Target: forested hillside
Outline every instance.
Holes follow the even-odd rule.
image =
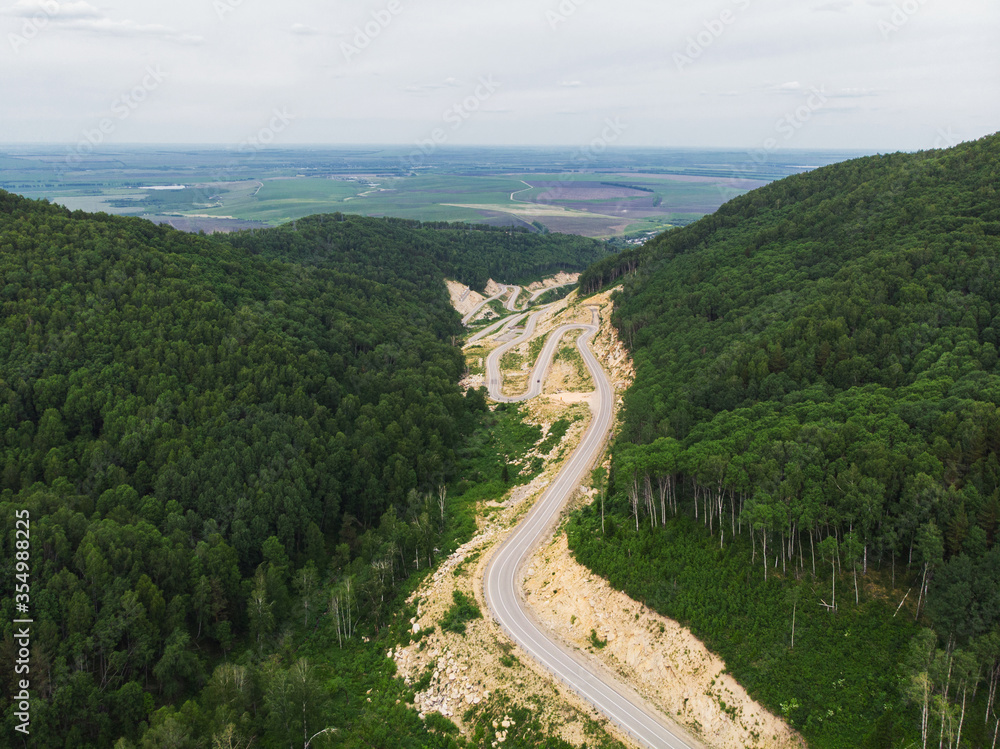
[[[483,289],[490,278],[507,283],[527,283],[561,271],[582,271],[608,254],[607,245],[592,239],[567,234],[536,234],[526,230],[442,223],[425,223],[395,218],[379,219],[338,213],[308,217],[271,230],[242,232],[230,235],[227,241],[250,252],[302,262],[334,262],[338,269],[352,271],[389,283],[405,283],[404,291],[412,284],[438,284],[442,273],[477,289]],[[401,250],[413,264],[403,270],[396,264]]]
[[[1000,383],[1000,135],[941,151],[863,158],[782,180],[730,202],[711,217],[593,266],[580,281],[586,290],[623,282],[614,323],[636,359],[636,383],[625,396],[625,424],[615,447],[606,521],[597,506],[577,517],[570,536],[579,558],[649,604],[687,622],[727,659],[731,671],[818,747],[992,746],[996,743],[1000,660]]]
[[[393,721],[399,745],[454,745],[448,736],[431,737],[416,716],[391,702],[385,664],[365,649],[355,651],[336,679],[292,647],[294,633],[315,630],[341,644],[391,623],[397,588],[414,572],[432,565],[447,532],[444,485],[456,475],[457,456],[486,411],[481,393],[463,396],[457,385],[465,363],[451,339],[462,331],[442,281],[450,273],[470,283],[500,273],[531,275],[563,262],[579,267],[603,251],[598,243],[503,232],[428,228],[401,222],[326,216],[229,240],[184,234],[140,220],[84,214],[0,192],[0,511],[4,526],[0,685],[5,737],[13,737],[14,619],[15,512],[29,511],[31,521],[32,747],[187,746],[278,746],[336,722],[343,746],[370,745]],[[366,707],[360,693],[378,682],[385,701]]]

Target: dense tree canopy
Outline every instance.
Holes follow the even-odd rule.
[[[339,633],[351,637],[360,618],[380,624],[395,583],[432,562],[442,529],[435,495],[455,472],[456,454],[485,403],[479,392],[465,398],[457,386],[465,361],[452,340],[463,331],[442,280],[451,274],[471,283],[508,272],[522,278],[555,267],[581,267],[604,251],[598,242],[490,230],[427,227],[399,221],[320,216],[278,229],[223,238],[191,235],[136,219],[84,214],[0,192],[0,519],[13,530],[15,511],[30,510],[34,683],[33,746],[108,747],[121,738],[156,746],[204,721],[152,709],[208,687],[224,691],[233,673],[211,675],[212,660],[243,646],[257,659],[243,675],[255,702],[253,735],[275,740],[304,719],[268,689],[315,690],[316,675],[305,665],[261,666],[297,603],[304,628],[318,609],[336,608]],[[11,736],[14,598],[1,597],[0,704]],[[2,534],[4,579],[13,580],[14,532]],[[328,570],[337,592],[316,598]]]
[[[585,290],[622,282],[614,321],[635,358],[637,380],[625,397],[625,423],[615,451],[614,474],[620,510],[635,531],[643,524],[658,526],[678,512],[693,515],[722,543],[747,539],[760,575],[845,575],[851,588],[830,589],[823,601],[833,609],[860,598],[856,581],[878,567],[894,580],[897,561],[913,581],[912,605],[921,624],[933,627],[951,665],[959,651],[979,653],[975,673],[996,686],[1000,661],[983,643],[1000,627],[1000,395],[1000,135],[943,151],[866,157],[783,180],[738,198],[693,226],[662,235],[642,248],[598,262],[580,280]],[[927,724],[955,737],[963,722],[946,705],[964,704],[965,693],[944,676],[925,693],[937,696]]]
[[[608,246],[598,241],[573,235],[533,233],[527,230],[443,223],[426,223],[396,218],[378,219],[340,213],[307,217],[273,230],[240,232],[229,237],[228,242],[252,252],[294,261],[323,263],[333,260],[340,271],[349,269],[385,283],[401,284],[401,291],[410,294],[415,286],[432,286],[440,281],[441,273],[477,289],[484,288],[489,279],[511,283],[525,283],[562,271],[581,271],[609,253]],[[409,265],[400,267],[399,258],[405,258]]]

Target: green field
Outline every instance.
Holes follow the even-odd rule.
[[[405,157],[412,149],[401,147],[281,149],[244,153],[230,149],[131,147],[80,157],[65,148],[0,147],[0,187],[33,198],[45,198],[73,209],[141,216],[191,231],[225,231],[254,226],[273,226],[317,213],[338,212],[429,221],[482,223],[604,238],[620,237],[632,242],[715,211],[723,202],[782,175],[803,170],[794,163],[819,164],[841,159],[844,154],[788,154],[786,163],[755,164],[739,153],[671,151],[610,153],[581,162],[578,154],[552,149],[454,149],[433,154],[416,169]],[[178,190],[149,189],[169,185],[184,185]]]

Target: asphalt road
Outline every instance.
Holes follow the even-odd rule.
[[[526,317],[528,313],[522,313],[516,315],[508,316],[475,333],[468,338],[464,345],[468,345],[474,343],[487,336],[492,334],[502,328],[509,329]]]
[[[509,291],[510,287],[501,284],[499,293],[486,299],[478,305],[462,319],[463,325],[468,325],[474,318],[482,308],[491,302],[500,298]]]
[[[554,285],[549,287],[543,288],[536,291],[529,297],[529,303],[534,301],[543,294],[550,290],[563,287],[569,285],[573,285],[577,282],[575,281],[567,283]]]
[[[484,593],[488,607],[498,623],[523,650],[563,683],[625,731],[641,746],[657,749],[692,749],[703,746],[687,737],[681,738],[681,730],[668,724],[658,711],[627,686],[593,664],[581,653],[558,640],[535,620],[519,589],[520,571],[534,550],[549,537],[566,502],[582,483],[601,454],[612,426],[614,394],[610,381],[588,345],[598,328],[597,311],[592,325],[576,324],[564,325],[551,333],[533,371],[528,392],[520,396],[503,396],[499,361],[507,350],[532,337],[540,312],[530,315],[524,335],[492,351],[487,360],[487,380],[491,397],[501,402],[518,402],[539,395],[561,336],[573,330],[583,330],[576,344],[597,386],[593,418],[576,450],[523,521],[500,547],[488,565],[484,580]]]
[[[522,289],[518,286],[507,287],[512,290],[511,296],[505,304],[505,309],[509,311],[516,311],[516,301]]]

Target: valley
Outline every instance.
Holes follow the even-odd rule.
[[[996,743],[1000,647],[997,631],[998,550],[996,236],[997,135],[947,150],[864,158],[785,178],[736,198],[695,223],[633,248],[545,231],[329,213],[271,227],[200,236],[132,217],[84,213],[0,191],[0,343],[0,517],[32,517],[33,664],[41,675],[34,710],[37,746],[277,745],[313,736],[319,746],[455,749],[480,746],[882,749],[928,744],[984,749]],[[0,660],[10,666],[14,632],[6,628]]]
[[[100,149],[83,159],[52,149],[0,146],[0,187],[33,198],[45,198],[73,209],[142,217],[189,231],[229,231],[277,225],[313,214],[341,211],[360,215],[508,226],[602,238],[648,238],[669,226],[689,224],[735,196],[802,169],[801,164],[825,164],[845,157],[845,153],[792,152],[761,161],[747,153],[720,151],[623,150],[606,153],[581,153],[559,149],[449,148],[413,161],[404,148],[278,149]],[[154,189],[166,185],[178,185],[178,190]]]

